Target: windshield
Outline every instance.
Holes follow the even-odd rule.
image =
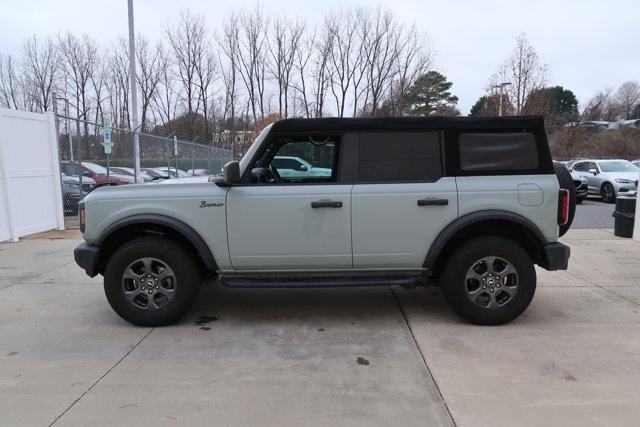
[[[102,174],[106,175],[107,173],[107,169],[102,166],[98,165],[94,163],[87,162],[83,162],[82,165],[94,173],[98,174]]]
[[[627,161],[619,160],[621,161],[615,161],[599,162],[600,169],[604,172],[636,172],[640,171],[638,167],[632,164],[631,162]]]
[[[255,153],[255,152],[260,146],[263,140],[265,139],[273,125],[271,124],[262,130],[262,131],[256,139],[240,161],[240,171],[242,175],[246,167],[247,167],[248,163]]]

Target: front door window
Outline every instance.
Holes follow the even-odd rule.
[[[250,179],[252,183],[272,184],[336,182],[337,178],[337,167],[339,138],[335,136],[306,136],[299,136],[273,137],[264,152],[252,167]]]

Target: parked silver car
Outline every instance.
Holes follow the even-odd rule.
[[[576,162],[573,166],[572,170],[577,174],[587,179],[588,183],[588,193],[591,195],[600,195],[602,199],[605,203],[613,203],[616,197],[623,195],[635,195],[637,190],[640,169],[628,160],[618,159],[612,159],[610,160],[585,160]]]

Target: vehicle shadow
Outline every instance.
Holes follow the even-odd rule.
[[[204,283],[198,302],[182,322],[186,323],[190,322],[201,323],[210,317],[246,323],[279,323],[285,320],[294,322],[311,323],[354,324],[358,322],[387,322],[392,321],[404,323],[404,312],[401,301],[401,294],[413,295],[417,298],[428,297],[430,316],[456,319],[441,296],[438,288],[430,287],[422,289],[408,290],[397,287],[378,286],[374,287],[330,288],[230,288],[222,286],[219,282],[208,281]]]

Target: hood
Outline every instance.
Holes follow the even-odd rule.
[[[98,199],[102,200],[111,199],[128,199],[141,201],[147,198],[177,198],[182,199],[191,197],[212,196],[217,194],[225,196],[227,189],[219,187],[214,182],[209,182],[206,177],[195,177],[193,178],[187,178],[173,179],[162,181],[154,181],[146,183],[99,187],[90,193],[87,200],[88,202]]]
[[[209,182],[209,176],[204,176],[196,176],[188,177],[174,178],[154,181],[155,184],[165,185],[183,184]]]

